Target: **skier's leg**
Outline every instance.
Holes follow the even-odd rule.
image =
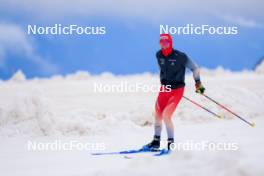
[[[167,103],[167,97],[168,97],[166,93],[161,91],[160,90],[155,106],[155,115],[154,132],[154,136],[152,141],[148,144],[145,147],[151,150],[158,150],[160,146],[160,139],[162,128],[162,113]]]
[[[181,88],[173,90],[172,95],[171,93],[171,97],[168,102],[168,103],[162,113],[163,120],[164,120],[167,132],[168,140],[168,149],[170,149],[170,144],[174,142],[174,125],[172,120],[172,116],[176,108],[182,97],[184,92],[184,88]]]
[[[173,110],[174,111],[176,107],[176,103],[172,102],[170,104],[166,106],[165,110],[163,112],[163,119],[166,127],[167,135],[168,138],[174,138],[174,127],[172,119]]]
[[[155,115],[154,130],[154,135],[157,136],[161,136],[162,126],[162,112],[158,103],[158,102],[157,100],[155,107]]]
[[[155,104],[155,118],[154,129],[154,133],[156,136],[160,136],[161,134],[162,128],[162,124],[163,116],[162,116],[164,109],[165,108],[167,103],[168,103],[168,93],[166,92],[161,91],[162,89],[162,87],[161,87],[158,97]]]
[[[160,146],[160,139],[162,127],[162,119],[160,115],[159,117],[160,112],[158,111],[159,112],[155,112],[155,116],[154,131],[154,136],[152,141],[143,147],[146,148],[149,150],[155,151],[159,150]]]

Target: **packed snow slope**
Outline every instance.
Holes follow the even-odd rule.
[[[194,82],[190,73],[186,78],[186,84],[185,95],[224,117],[223,119],[218,119],[200,108],[183,99],[174,114],[176,143],[191,140],[197,141],[236,142],[240,148],[236,151],[174,151],[171,155],[158,158],[150,155],[133,155],[132,159],[126,159],[122,156],[117,155],[103,156],[91,156],[89,151],[61,151],[29,152],[26,148],[28,140],[43,141],[51,141],[55,139],[68,140],[77,138],[81,141],[102,142],[106,144],[106,152],[135,149],[150,141],[152,137],[153,113],[157,92],[141,90],[133,92],[127,92],[124,87],[139,85],[159,87],[158,75],[146,73],[135,75],[113,75],[109,73],[104,73],[100,75],[91,75],[86,72],[78,72],[74,74],[43,79],[26,79],[23,73],[19,71],[9,80],[0,82],[0,169],[3,175],[84,175],[213,175],[236,175],[247,176],[264,175],[264,170],[261,165],[264,157],[263,119],[264,109],[264,75],[260,68],[256,71],[231,72],[220,68],[213,70],[201,69],[202,82],[206,88],[207,94],[231,109],[249,121],[257,122],[254,129],[198,94],[194,93]],[[109,86],[123,86],[123,88],[109,92]],[[105,92],[96,92],[96,86],[105,86]],[[165,130],[162,139],[166,139]]]

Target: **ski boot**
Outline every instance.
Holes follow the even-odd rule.
[[[172,150],[172,148],[173,150],[172,145],[174,145],[174,138],[168,138],[167,143],[167,147],[168,151]]]
[[[144,150],[157,151],[159,151],[160,145],[160,136],[154,136],[153,140],[151,142],[144,146],[143,147]]]

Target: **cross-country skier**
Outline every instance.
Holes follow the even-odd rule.
[[[195,81],[196,92],[203,94],[205,89],[201,83],[200,77],[199,70],[198,66],[184,53],[177,50],[173,49],[172,44],[172,37],[168,34],[160,34],[160,45],[161,49],[156,54],[157,61],[160,69],[160,79],[161,85],[158,97],[156,101],[155,108],[155,116],[154,135],[154,139],[150,143],[145,146],[149,149],[154,151],[159,149],[160,145],[160,139],[162,127],[162,121],[164,121],[166,126],[168,141],[168,150],[171,150],[171,144],[174,143],[174,126],[172,120],[172,115],[176,108],[182,97],[184,92],[185,81],[185,68],[189,68],[193,73],[193,77]]]

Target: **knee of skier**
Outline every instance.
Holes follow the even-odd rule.
[[[162,119],[162,114],[159,112],[155,112],[155,123],[161,122],[163,118]]]
[[[154,115],[156,120],[161,120],[162,118],[162,114],[161,110],[157,104],[156,103],[155,110],[155,114]]]
[[[155,125],[161,125],[162,124],[162,120],[164,120],[159,116],[155,116],[155,122],[154,120]]]
[[[167,121],[170,120],[171,120],[173,113],[175,109],[176,104],[172,102],[172,103],[169,104],[164,110],[162,114],[163,119]]]
[[[165,123],[169,123],[172,122],[172,118],[168,116],[164,116],[163,119]]]

